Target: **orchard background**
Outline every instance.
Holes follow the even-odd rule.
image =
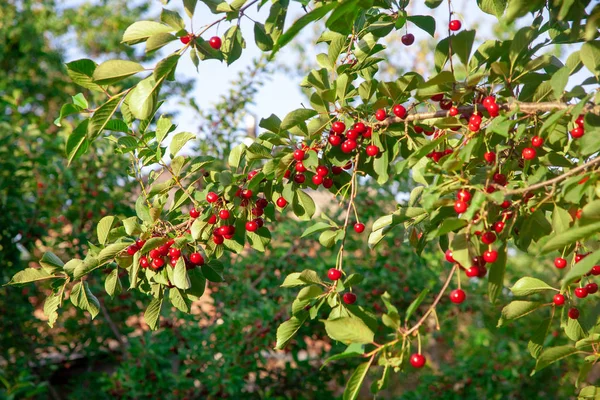
[[[597,278],[600,273],[600,92],[599,5],[589,1],[484,0],[426,1],[351,0],[324,2],[183,0],[170,2],[9,0],[0,10],[0,160],[0,257],[2,264],[0,355],[0,397],[5,398],[165,398],[464,399],[599,398],[600,329]]]

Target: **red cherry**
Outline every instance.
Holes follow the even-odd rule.
[[[494,182],[500,185],[506,185],[507,181],[507,179],[506,175],[499,173],[495,173],[493,176],[493,178]]]
[[[342,137],[338,135],[329,135],[328,139],[329,143],[333,146],[339,146],[342,142]]]
[[[462,25],[460,21],[458,20],[451,20],[449,24],[449,29],[452,31],[456,31],[460,30]]]
[[[378,121],[382,121],[386,119],[387,115],[386,111],[383,109],[378,109],[375,114],[375,117]]]
[[[209,192],[206,197],[207,202],[209,203],[213,203],[217,201],[219,197],[218,196],[217,194],[213,192]]]
[[[575,296],[579,298],[583,298],[587,297],[588,293],[586,289],[586,287],[578,287],[580,288],[576,288],[574,291]]]
[[[449,110],[449,115],[451,116],[455,116],[459,114],[459,112],[458,108],[453,106]]]
[[[478,267],[478,277],[481,278],[485,277],[487,273],[487,268],[485,266],[482,266]]]
[[[451,262],[449,263],[454,263],[455,261],[453,257],[453,254],[451,249],[447,249],[445,253],[445,257],[446,261]]]
[[[485,108],[488,108],[491,104],[495,104],[495,97],[493,96],[488,96],[483,99],[482,103]]]
[[[583,128],[584,124],[584,115],[582,114],[580,114],[576,120],[575,122],[579,127]]]
[[[425,364],[426,360],[424,356],[420,354],[412,354],[410,358],[410,362],[413,367],[418,369],[422,368]]]
[[[406,114],[406,110],[404,106],[398,104],[393,107],[393,110],[392,110],[395,116],[402,119],[405,118]]]
[[[469,119],[469,122],[470,124],[479,125],[481,124],[482,120],[481,116],[478,114],[472,114]]]
[[[226,220],[230,218],[230,211],[225,209],[224,209],[219,212],[219,216],[222,220]]]
[[[143,268],[147,268],[150,264],[147,257],[146,256],[142,256],[140,259],[140,266]]]
[[[158,249],[154,249],[149,252],[149,256],[153,259],[161,257],[159,256],[161,255],[159,250]]]
[[[467,210],[468,206],[469,205],[465,202],[460,200],[457,200],[454,204],[454,208],[457,213],[459,214],[463,213]]]
[[[362,223],[356,223],[355,222],[354,227],[355,232],[360,233],[364,232],[365,228],[365,225]]]
[[[179,261],[179,257],[172,257],[171,259],[170,257],[169,264],[173,267],[175,267],[178,261]]]
[[[330,268],[328,272],[328,278],[333,281],[336,281],[340,279],[342,275],[342,272],[339,270],[334,268]]]
[[[151,265],[153,269],[157,270],[161,268],[164,264],[164,260],[161,258],[154,258]]]
[[[473,266],[469,268],[465,271],[467,277],[471,278],[479,276],[479,267],[477,266]]]
[[[264,226],[264,221],[263,219],[259,217],[260,218],[255,218],[253,221],[257,223],[258,227],[260,228]]]
[[[332,179],[327,177],[323,179],[323,186],[328,189],[332,187],[333,185],[333,181]]]
[[[364,132],[363,135],[364,138],[371,138],[372,134],[372,129],[371,127],[367,127]]]
[[[465,292],[463,290],[459,289],[454,289],[450,294],[450,299],[453,303],[457,304],[461,304],[465,300],[466,296]]]
[[[338,175],[342,173],[342,168],[338,166],[332,166],[331,170],[333,174],[334,175]]]
[[[452,101],[448,99],[444,99],[439,102],[440,108],[443,110],[450,110],[452,107],[453,103]]]
[[[293,152],[293,158],[297,161],[301,161],[303,160],[305,156],[305,152],[303,150],[297,149]]]
[[[291,171],[290,170],[286,170],[284,174],[284,178],[289,179],[291,175]]]
[[[316,170],[317,175],[324,177],[328,175],[329,171],[327,167],[321,165],[317,167]]]
[[[578,319],[580,314],[579,310],[577,308],[573,307],[569,309],[568,313],[568,317],[571,319]]]
[[[497,260],[498,256],[498,254],[496,250],[492,250],[488,251],[485,251],[483,254],[483,259],[488,263],[493,263]]]
[[[210,224],[215,224],[217,221],[217,216],[213,214],[213,215],[210,216],[207,222]]]
[[[346,140],[342,143],[341,148],[342,152],[347,153],[349,153],[353,151],[357,146],[357,144],[355,140],[347,139],[349,140]]]
[[[192,253],[190,256],[190,262],[195,265],[200,265],[204,264],[204,260],[203,256],[199,253],[195,252],[197,253]]]
[[[254,170],[250,172],[249,172],[247,176],[247,180],[251,180],[257,175],[259,171],[258,170]]]
[[[355,141],[360,135],[358,131],[353,129],[351,129],[347,131],[346,136],[347,139],[353,140]]]
[[[353,304],[356,302],[357,296],[353,293],[345,293],[342,298],[344,302],[345,303],[349,305]]]
[[[300,184],[304,183],[306,178],[304,174],[299,173],[294,176],[294,182]]]
[[[189,212],[190,217],[196,219],[194,218],[198,218],[200,214],[200,212],[194,208],[191,208]]]
[[[593,266],[590,272],[591,275],[596,276],[600,275],[600,265]]]
[[[486,108],[491,117],[495,117],[499,115],[499,105],[495,103],[493,103],[486,107]]]
[[[489,231],[482,234],[481,239],[484,244],[489,244],[487,245],[494,243],[496,239],[496,234],[493,232]]]
[[[439,93],[434,95],[430,98],[432,101],[439,102],[443,100],[443,93]]]
[[[571,136],[576,139],[579,138],[581,138],[584,134],[584,129],[580,127],[577,127],[570,131]]]
[[[219,50],[222,44],[222,40],[217,36],[216,36],[209,38],[209,44],[213,49],[218,50]]]
[[[473,132],[478,132],[480,128],[480,125],[478,124],[469,123],[468,125],[468,129]]]
[[[181,250],[177,248],[170,248],[169,251],[168,255],[172,258],[176,258],[180,257],[181,253]]]
[[[485,161],[491,164],[492,163],[494,163],[496,158],[496,154],[493,152],[486,152],[485,154],[484,152],[484,157]]]
[[[264,198],[259,198],[256,202],[256,206],[262,209],[266,208],[268,205],[268,200]]]
[[[346,125],[342,122],[341,121],[337,121],[332,124],[332,131],[338,134],[342,134],[345,130],[346,129]]]
[[[566,267],[567,263],[566,259],[560,257],[556,257],[558,258],[555,258],[554,263],[555,267],[559,269],[562,269]]]
[[[191,40],[191,38],[189,34],[188,35],[182,36],[180,38],[181,43],[184,43],[182,44],[187,45]]]
[[[363,122],[359,122],[355,124],[354,123],[353,129],[360,133],[358,134],[363,134],[365,133],[367,128]]]
[[[245,199],[249,199],[252,198],[253,194],[252,190],[248,189],[243,189],[241,193],[241,197]]]
[[[592,282],[593,283],[588,283],[585,287],[587,293],[589,294],[593,294],[597,292],[598,290],[598,286],[597,284]]]
[[[498,221],[493,224],[493,228],[496,233],[501,233],[503,230],[505,226],[505,223],[502,221]]]
[[[169,246],[165,244],[159,247],[158,250],[161,256],[167,256],[169,252]]]
[[[247,231],[252,232],[256,231],[258,228],[258,224],[254,221],[248,221],[245,226]]]
[[[318,186],[323,183],[323,177],[319,175],[313,175],[311,179],[314,185]]]
[[[462,189],[458,191],[457,195],[457,199],[462,201],[465,202],[469,202],[471,199],[471,194],[468,190],[464,189]]]
[[[512,203],[510,201],[506,200],[502,202],[500,206],[504,209],[508,209],[511,205]]]
[[[296,163],[295,168],[296,171],[302,173],[307,171],[306,166],[305,168],[304,164],[300,161]]]
[[[222,244],[224,241],[224,237],[221,235],[213,235],[213,242],[218,245]]]
[[[522,150],[522,155],[523,159],[527,160],[531,160],[535,158],[536,157],[536,153],[535,149],[528,147],[527,147]]]
[[[401,39],[402,42],[405,46],[409,46],[413,44],[415,39],[413,34],[409,33],[407,34],[402,36]]]
[[[127,249],[127,253],[132,256],[140,249],[134,244],[134,245],[129,246]]]
[[[259,207],[253,207],[251,211],[252,215],[259,217],[263,215],[264,213],[263,209]]]
[[[553,300],[554,304],[558,306],[560,306],[564,304],[565,302],[565,297],[564,295],[559,293],[559,294],[554,295]]]
[[[533,146],[535,147],[539,147],[542,146],[544,141],[543,138],[542,138],[538,136],[534,136],[531,141]]]
[[[137,239],[136,241],[136,245],[139,249],[143,248],[144,244],[145,246],[146,240],[138,239]]]
[[[366,151],[365,149],[367,155],[373,157],[377,156],[379,152],[379,148],[377,146],[373,145],[370,145],[366,147]]]
[[[577,263],[583,259],[584,257],[585,259],[586,254],[576,254],[575,257],[575,262]]]
[[[276,205],[281,208],[284,208],[287,204],[287,200],[283,197],[279,197],[276,201]]]

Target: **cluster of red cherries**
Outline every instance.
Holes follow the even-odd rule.
[[[149,251],[147,254],[140,257],[139,261],[141,268],[150,268],[156,271],[160,270],[166,264],[166,260],[168,257],[169,263],[172,267],[175,267],[180,258],[183,256],[181,248],[172,247],[175,242],[175,239],[169,239],[167,242]],[[185,264],[187,269],[191,269],[196,266],[200,266],[204,264],[204,260],[203,255],[197,252],[193,252],[186,258],[184,257]],[[135,255],[138,251],[142,249],[146,241],[138,238],[135,243],[129,246],[125,251],[131,256]]]
[[[575,288],[573,292],[576,297],[582,299],[586,297],[590,294],[595,294],[598,290],[598,285],[594,282],[590,282],[585,285]],[[560,306],[564,305],[566,298],[565,294],[559,293],[553,296],[553,302],[556,306]],[[566,259],[562,257],[556,257],[554,261],[555,268],[561,269],[565,268],[568,263]],[[575,307],[571,307],[568,312],[569,319],[578,319],[580,314],[579,310]],[[585,276],[600,276],[600,264],[592,267],[590,271]],[[579,262],[586,257],[590,253],[582,254],[579,253],[574,256],[575,263]],[[580,283],[579,279],[576,283]]]

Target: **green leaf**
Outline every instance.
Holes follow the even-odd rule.
[[[256,22],[254,25],[254,35],[256,44],[259,49],[266,52],[272,50],[274,45],[273,40],[267,33],[263,24]]]
[[[15,274],[9,282],[4,285],[17,285],[24,284],[36,281],[48,279],[57,277],[50,274],[43,269],[27,268]]]
[[[92,319],[99,313],[99,309],[100,305],[98,300],[91,292],[88,286],[87,280],[82,282],[79,282],[73,286],[70,295],[70,299],[73,305],[83,310],[90,312]]]
[[[173,136],[169,148],[171,156],[172,157],[176,156],[177,154],[183,147],[189,141],[196,138],[195,134],[188,132],[180,132]]]
[[[169,33],[161,33],[150,36],[147,41],[145,50],[147,54],[148,53],[155,51],[176,40],[177,40],[177,37]]]
[[[98,240],[101,245],[105,244],[111,229],[116,219],[114,216],[106,216],[100,220],[97,226],[97,234]]]
[[[166,9],[163,8],[160,17],[160,21],[170,26],[177,31],[181,30],[185,28],[185,24],[182,18],[177,12]]]
[[[536,278],[530,277],[523,277],[516,282],[511,289],[510,289],[515,296],[528,296],[532,294],[539,293],[543,292],[547,290],[553,290],[554,288],[541,280]]]
[[[477,3],[480,9],[484,12],[495,16],[498,18],[502,17],[506,8],[507,2],[509,0],[477,0]]]
[[[435,19],[431,16],[415,15],[407,16],[407,20],[413,23],[433,37],[434,37],[435,33],[436,25]]]
[[[563,283],[563,287],[566,287],[570,282],[579,278],[590,272],[593,266],[600,264],[600,250],[596,250],[575,264],[568,272],[564,278]]]
[[[596,222],[600,219],[600,200],[596,200],[589,203],[582,208],[581,218],[580,219],[580,223],[585,224]]]
[[[119,278],[119,271],[116,267],[105,279],[105,289],[108,295],[112,297],[122,292],[122,285]]]
[[[568,230],[570,226],[571,222],[571,217],[569,213],[565,210],[561,208],[557,205],[555,205],[552,215],[552,226],[555,234],[560,234]]]
[[[178,288],[185,290],[189,289],[191,287],[191,283],[187,272],[185,262],[183,257],[180,257],[174,269],[173,278],[173,284]]]
[[[182,312],[189,313],[190,311],[191,302],[185,298],[181,292],[179,288],[169,288],[169,299],[174,306]]]
[[[467,237],[465,233],[457,233],[454,237],[450,246],[452,250],[453,256],[456,262],[463,266],[463,267],[468,268],[472,265],[472,258],[469,251],[469,243]]]
[[[307,284],[304,280],[300,278],[301,273],[297,272],[289,274],[286,278],[285,277],[283,284],[282,282],[281,287],[289,287],[302,286]]]
[[[281,48],[291,41],[300,31],[310,23],[319,20],[329,13],[332,10],[338,6],[338,2],[332,2],[314,9],[297,20],[292,25],[288,30],[279,37],[273,48],[272,57]]]
[[[128,96],[128,103],[130,111],[134,117],[140,120],[144,120],[148,118],[153,114],[157,99],[157,92],[156,90],[158,86],[153,76],[151,76],[139,82],[137,86],[132,90]]]
[[[66,64],[67,69],[67,73],[73,82],[83,87],[95,91],[100,92],[104,91],[102,87],[94,82],[92,77],[97,65],[94,61],[87,59],[80,59]]]
[[[296,216],[301,220],[310,220],[314,214],[316,209],[315,204],[313,200],[310,196],[300,189],[298,189],[294,192],[294,196],[292,202],[293,210]]]
[[[324,360],[321,369],[329,363],[329,362],[347,358],[351,358],[360,356],[364,354],[364,345],[356,344],[350,344],[343,353],[336,354]]]
[[[352,374],[346,385],[343,395],[343,400],[353,400],[357,399],[360,393],[360,389],[367,374],[370,366],[374,358],[370,358],[367,362],[360,364]]]
[[[346,344],[353,343],[359,343],[364,344],[371,343],[374,339],[374,333],[361,319],[354,317],[345,317],[332,320],[321,320],[325,325],[326,333],[333,339]]]
[[[123,243],[114,243],[109,245],[102,249],[98,255],[98,262],[101,264],[105,263],[114,258],[132,243]]]
[[[558,250],[590,236],[600,231],[600,222],[580,227],[575,227],[563,232],[559,235],[553,235],[551,239],[546,242],[542,249],[542,254],[545,254],[551,251]]]
[[[209,264],[205,264],[201,266],[201,269],[202,273],[206,279],[212,282],[223,282],[224,280],[219,271]]]
[[[276,336],[277,342],[275,348],[280,350],[284,348],[289,342],[299,329],[307,318],[307,314],[303,314],[301,318],[296,317],[298,316],[293,316],[288,320],[283,323],[278,327]]]
[[[488,283],[488,295],[490,303],[494,304],[497,299],[502,292],[504,285],[504,277],[506,269],[506,263],[507,257],[506,246],[504,245],[498,249],[498,257],[496,261],[492,264],[488,266],[489,270]]]
[[[156,82],[154,89],[156,92],[157,90],[164,79],[171,80],[174,78],[170,78],[171,74],[172,76],[180,58],[179,54],[175,53],[167,57],[159,62],[154,69],[153,76]]]
[[[51,252],[45,252],[39,261],[40,264],[43,270],[49,274],[53,274],[57,271],[63,270],[64,264],[60,258]]]
[[[61,291],[50,294],[46,299],[44,303],[43,310],[44,315],[48,317],[48,324],[52,329],[58,317],[58,313],[57,311],[62,299],[62,291]]]
[[[580,56],[582,62],[590,72],[596,76],[600,76],[600,41],[591,41],[583,44],[580,51]]]
[[[317,113],[315,110],[302,108],[301,109],[297,109],[287,114],[280,126],[280,130],[287,130],[291,128],[299,125],[303,123],[307,120],[317,115]]]
[[[317,222],[317,223],[305,229],[305,230],[301,236],[301,238],[303,238],[317,232],[320,232],[332,229],[332,227],[330,224],[323,222]]]
[[[225,58],[227,65],[229,65],[235,61],[241,56],[242,50],[245,46],[241,31],[238,25],[234,25],[227,30],[224,36],[224,41],[221,50]]]
[[[517,300],[513,301],[503,308],[502,312],[502,316],[498,323],[498,327],[502,326],[505,320],[512,320],[520,318],[544,306],[544,304],[539,302]]]
[[[157,22],[151,21],[136,21],[125,30],[122,40],[122,43],[131,44],[129,45],[136,44],[142,42],[146,40],[151,36],[160,33],[167,33],[176,30],[171,27]]]
[[[158,322],[162,305],[163,299],[163,294],[161,290],[158,297],[152,299],[146,310],[144,314],[144,320],[149,326],[152,330],[156,330],[158,326]]]
[[[600,396],[600,388],[593,386],[587,386],[582,389],[581,390],[578,395],[578,400],[597,400]],[[591,364],[585,364],[588,365],[593,365]]]
[[[237,168],[240,166],[241,162],[242,159],[247,148],[247,147],[244,143],[240,143],[240,144],[234,147],[229,154],[228,163],[231,168]]]
[[[464,65],[468,66],[471,53],[475,37],[475,30],[464,30],[455,35],[452,39],[452,47],[454,54],[458,55],[459,58]]]
[[[97,138],[106,126],[117,110],[122,100],[122,96],[116,96],[98,108],[90,119],[87,128],[87,136],[90,141],[92,141]]]
[[[579,350],[572,346],[566,345],[564,346],[560,346],[548,348],[542,352],[537,360],[535,368],[535,372],[539,371],[544,368],[553,363],[569,356],[575,354],[579,352]]]
[[[406,313],[405,319],[405,323],[407,323],[409,319],[416,310],[424,300],[428,294],[430,290],[426,288],[422,291],[421,292],[417,298],[408,306]]]
[[[190,18],[194,16],[195,9],[197,4],[197,0],[183,0],[184,9],[187,14]]]
[[[544,344],[548,331],[550,325],[553,319],[549,318],[544,320],[536,330],[530,340],[528,344],[528,349],[532,357],[536,359],[538,358],[544,346]]]
[[[143,66],[136,62],[125,60],[108,60],[97,67],[94,72],[93,77],[94,82],[100,85],[109,85],[120,81],[128,77],[145,70]]]
[[[65,150],[69,165],[73,161],[83,155],[87,150],[89,146],[89,142],[87,138],[87,135],[89,119],[85,119],[77,127],[69,136],[67,140]]]

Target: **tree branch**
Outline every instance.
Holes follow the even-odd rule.
[[[501,110],[508,111],[518,110],[523,113],[528,114],[534,114],[540,112],[548,112],[556,110],[564,110],[575,106],[570,104],[558,102],[525,103],[519,102],[513,102],[515,103],[499,105]],[[443,110],[433,112],[417,113],[408,115],[403,119],[396,117],[390,117],[379,123],[375,124],[375,127],[384,127],[398,123],[414,121],[449,117],[449,111]],[[600,106],[595,106],[589,105],[584,108],[584,111],[596,114],[600,114]],[[458,107],[459,113],[471,113],[475,111],[475,106],[462,106]],[[479,110],[484,106],[478,106]]]
[[[600,163],[600,156],[593,159],[582,165],[572,169],[565,173],[549,180],[542,182],[523,188],[519,189],[509,190],[503,187],[498,185],[493,185],[504,191],[505,196],[506,195],[521,194],[533,191],[534,190],[548,186],[553,185],[565,179],[570,176],[574,175],[583,170],[595,164]]]
[[[429,315],[435,308],[441,299],[444,293],[449,285],[452,278],[457,268],[457,264],[454,264],[442,288],[432,304],[418,322],[411,328],[407,331],[403,333],[404,336],[408,336],[415,331],[425,322]]]

